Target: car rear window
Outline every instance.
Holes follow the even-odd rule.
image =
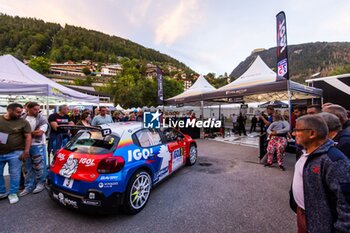
[[[104,154],[108,153],[113,152],[118,144],[120,138],[114,135],[108,135],[104,137],[102,136],[101,132],[97,131],[95,132],[85,131],[81,131],[76,134],[66,146],[65,149],[74,152],[78,153],[91,154]]]

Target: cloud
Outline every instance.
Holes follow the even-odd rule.
[[[129,20],[131,24],[135,24],[138,25],[144,23],[144,19],[153,3],[152,4],[152,0],[139,0],[135,2],[129,6],[133,8],[126,14],[126,16]]]
[[[201,19],[201,14],[198,7],[198,0],[181,0],[174,10],[165,16],[161,17],[160,22],[161,22],[157,27],[155,33],[155,39],[156,43],[163,43],[168,46],[172,44],[178,39],[186,35]]]

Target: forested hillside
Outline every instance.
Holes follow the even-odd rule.
[[[343,73],[350,72],[350,42],[334,42],[330,43],[326,42],[317,42],[315,43],[311,43],[288,46],[289,54],[289,66],[291,79],[302,83],[303,82],[312,75],[320,72],[320,76],[325,76]],[[258,55],[262,58],[267,65],[275,71],[276,69],[276,47],[253,53],[249,56],[234,69],[230,75],[232,77],[238,77],[244,73],[245,71]]]
[[[193,72],[186,65],[167,55],[161,53],[152,49],[146,48],[129,40],[95,31],[68,25],[62,28],[59,24],[51,23],[47,23],[42,20],[27,18],[14,17],[2,14],[0,14],[0,54],[12,54],[20,59],[28,59],[34,56],[43,56],[55,62],[61,62],[69,60],[78,61],[87,60],[91,60],[95,62],[112,63],[117,62],[120,57],[134,58],[160,64],[169,64],[188,72]]]

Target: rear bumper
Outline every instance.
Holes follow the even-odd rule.
[[[89,212],[94,211],[92,212],[101,211],[108,211],[113,210],[119,207],[123,203],[124,199],[124,193],[120,193],[116,192],[107,197],[99,190],[93,189],[89,189],[85,195],[78,194],[66,191],[48,182],[47,186],[49,195],[51,199],[63,206],[70,208],[84,210]]]

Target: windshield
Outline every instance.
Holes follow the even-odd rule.
[[[119,141],[119,137],[118,137],[114,135],[108,135],[104,137],[102,136],[101,132],[97,131],[95,132],[85,131],[79,131],[66,146],[65,149],[74,152],[78,153],[91,154],[104,154],[109,153],[114,151]]]

